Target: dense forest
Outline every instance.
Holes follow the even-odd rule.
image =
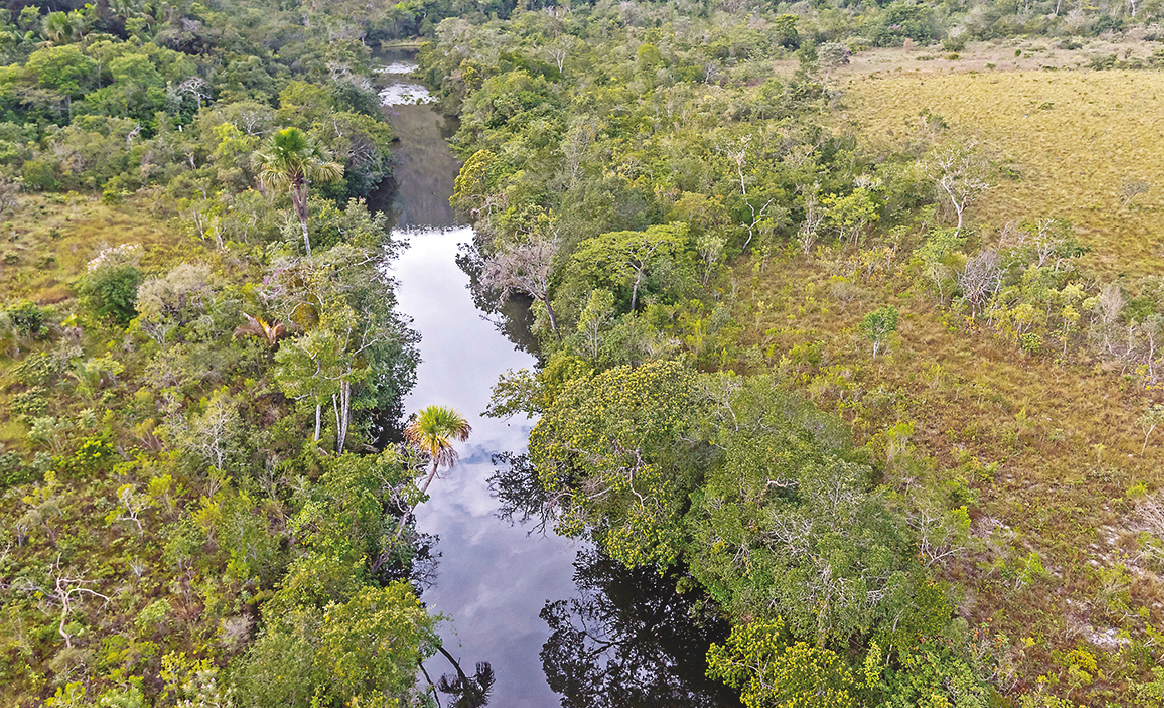
[[[628,594],[666,586],[670,613],[726,629],[694,670],[729,689],[746,706],[1044,707],[1164,705],[1164,481],[1158,429],[1164,421],[1164,251],[1158,229],[1159,107],[1164,49],[1157,2],[713,2],[527,3],[100,0],[97,4],[13,1],[0,10],[0,613],[0,703],[19,706],[406,706],[483,706],[489,692],[460,671],[434,683],[424,662],[445,651],[421,594],[432,550],[412,515],[470,430],[457,412],[434,406],[408,417],[402,401],[415,384],[419,336],[400,309],[386,268],[405,246],[392,235],[393,131],[378,98],[375,48],[414,46],[421,76],[455,126],[448,139],[462,165],[450,203],[477,238],[464,259],[481,302],[527,302],[539,365],[501,378],[486,415],[535,417],[527,453],[502,456],[492,481],[505,516],[587,543],[592,579],[633,577]],[[585,657],[585,632],[570,632],[568,613],[612,614],[592,597],[542,611],[554,633],[542,656]],[[639,699],[571,695],[576,676],[553,675],[564,705],[646,705]]]

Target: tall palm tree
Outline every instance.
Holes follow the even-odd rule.
[[[259,178],[263,185],[277,188],[287,187],[301,225],[306,253],[310,257],[311,251],[307,225],[307,187],[313,181],[335,182],[343,176],[343,166],[329,159],[311,139],[300,128],[290,127],[276,132],[271,138],[263,151],[256,154],[259,170]]]
[[[431,462],[431,469],[420,490],[422,497],[426,492],[441,466],[451,468],[457,461],[458,455],[452,445],[453,440],[464,442],[473,430],[467,420],[453,408],[436,405],[431,405],[419,411],[404,430],[404,434],[406,441],[426,454]],[[402,518],[396,534],[397,541],[412,512],[411,508]]]

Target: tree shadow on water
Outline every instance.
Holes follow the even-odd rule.
[[[699,592],[679,593],[674,588],[686,575],[676,570],[661,576],[652,568],[629,570],[594,549],[581,550],[574,565],[579,597],[547,602],[540,615],[550,625],[551,635],[540,653],[549,687],[562,696],[562,708],[679,708],[740,707],[739,699],[727,686],[706,677],[705,655],[712,641],[722,642],[730,631],[726,622],[699,612]]]
[[[485,261],[475,238],[473,243],[463,245],[455,260],[457,265],[470,279],[468,286],[475,306],[481,313],[482,317],[493,324],[499,332],[512,342],[519,351],[535,355],[539,352],[538,342],[532,331],[534,316],[532,309],[533,298],[517,293],[510,293],[507,297],[503,292],[486,287],[480,280]]]
[[[580,550],[574,564],[577,595],[573,598],[546,602],[539,616],[549,624],[551,634],[540,653],[546,678],[552,690],[561,695],[562,708],[739,708],[741,704],[735,692],[706,676],[706,654],[711,643],[725,641],[731,626],[707,609],[709,601],[683,568],[675,568],[661,576],[654,568],[628,569],[591,546]],[[487,481],[499,504],[498,517],[527,528],[529,533],[551,533],[558,500],[544,490],[529,456],[505,452],[494,456],[496,471]],[[681,585],[691,590],[684,593],[676,592]]]

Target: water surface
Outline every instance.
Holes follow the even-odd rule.
[[[501,521],[495,514],[499,506],[485,481],[494,471],[493,454],[524,450],[532,420],[490,420],[480,415],[488,403],[493,384],[508,370],[534,367],[534,357],[519,350],[476,306],[468,286],[470,279],[456,264],[460,246],[472,242],[472,230],[456,226],[448,200],[459,165],[443,140],[444,120],[427,105],[388,105],[388,119],[400,139],[396,168],[397,238],[407,238],[410,246],[391,267],[399,283],[399,306],[422,336],[417,385],[404,404],[407,413],[432,404],[452,406],[468,418],[474,430],[468,442],[457,446],[461,459],[445,479],[435,480],[429,490],[430,498],[416,513],[418,532],[437,535],[440,558],[435,586],[426,590],[422,598],[432,610],[448,616],[441,632],[446,648],[469,674],[476,661],[490,661],[496,676],[492,706],[543,708],[560,703],[546,681],[540,656],[549,629],[539,613],[547,601],[572,596],[575,544],[558,536],[528,535],[527,528]],[[426,665],[432,678],[453,670],[439,654]],[[388,82],[412,72],[399,61],[389,65]],[[389,82],[380,96],[395,97]]]
[[[473,237],[469,229],[415,231],[409,235],[410,246],[395,264],[401,310],[411,316],[422,337],[418,385],[406,401],[406,412],[431,404],[453,406],[468,418],[474,429],[468,442],[457,447],[462,459],[446,478],[435,480],[429,490],[431,499],[417,510],[417,531],[438,535],[440,557],[436,584],[422,595],[431,609],[451,617],[441,630],[447,648],[467,670],[478,661],[490,661],[497,677],[493,706],[542,707],[558,704],[545,678],[539,654],[549,632],[539,614],[546,601],[573,596],[574,544],[555,536],[527,535],[527,529],[503,522],[495,516],[498,506],[485,481],[493,472],[492,456],[498,452],[524,449],[531,424],[528,420],[501,421],[481,417],[494,383],[506,370],[534,366],[533,357],[520,351],[474,308],[466,276],[455,264],[458,246]],[[452,670],[439,655],[429,662],[439,673]]]
[[[396,154],[394,209],[398,218],[394,236],[411,244],[390,268],[399,283],[398,304],[421,335],[418,384],[405,402],[406,413],[433,404],[451,406],[467,417],[474,429],[469,441],[458,446],[461,462],[429,488],[430,500],[415,511],[418,532],[438,536],[436,582],[421,596],[430,609],[449,618],[440,627],[445,647],[469,675],[477,662],[489,661],[497,678],[490,704],[499,708],[697,708],[740,705],[727,689],[703,677],[703,658],[710,640],[723,638],[727,626],[711,618],[692,618],[697,597],[676,595],[672,577],[660,578],[653,570],[627,571],[587,546],[554,535],[530,534],[531,525],[514,525],[497,517],[500,504],[486,481],[495,472],[494,455],[524,452],[533,420],[482,418],[494,384],[505,371],[535,366],[528,328],[528,307],[471,289],[470,273],[481,264],[472,249],[473,231],[456,225],[448,201],[459,165],[444,140],[445,121],[431,106],[395,103],[383,109],[400,141]],[[384,100],[393,101],[392,85],[409,83],[407,55],[385,57],[390,63],[380,78]],[[433,680],[454,668],[439,654],[424,665]]]

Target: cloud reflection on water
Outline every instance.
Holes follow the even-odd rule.
[[[539,655],[549,629],[538,614],[547,600],[573,596],[576,592],[572,578],[576,548],[570,541],[552,536],[527,535],[525,528],[498,521],[495,514],[499,507],[485,480],[494,472],[492,455],[502,451],[524,451],[532,421],[487,419],[480,416],[499,376],[508,370],[534,366],[534,357],[520,351],[474,307],[466,276],[454,263],[458,245],[472,239],[469,228],[444,231],[411,232],[407,237],[411,245],[391,267],[399,283],[400,310],[413,318],[413,325],[422,335],[418,384],[404,405],[408,413],[430,404],[453,406],[466,416],[474,430],[469,442],[458,447],[462,459],[446,478],[435,481],[430,489],[431,500],[417,510],[417,530],[439,535],[440,562],[437,583],[422,596],[432,609],[452,618],[441,630],[448,650],[464,665],[489,660],[496,672],[493,706],[543,708],[560,703],[546,682]]]

